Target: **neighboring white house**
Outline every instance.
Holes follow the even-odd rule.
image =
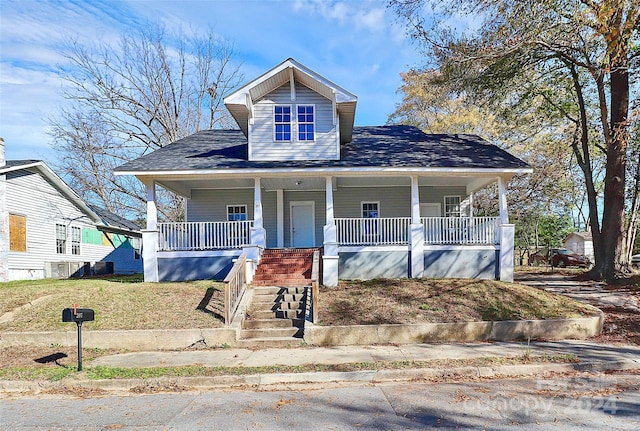
[[[568,235],[564,241],[566,249],[578,254],[584,255],[592,262],[594,262],[594,252],[593,245],[592,236],[591,232],[587,231],[588,232],[574,232]]]
[[[232,260],[245,251],[254,268],[265,248],[322,248],[323,284],[336,286],[338,279],[386,277],[468,277],[513,280],[513,224],[509,224],[505,188],[512,175],[533,171],[526,163],[475,135],[430,135],[410,126],[354,127],[358,97],[290,58],[226,97],[224,102],[240,128],[236,130],[204,130],[117,168],[116,175],[134,175],[147,186],[147,229],[143,231],[145,280],[221,278],[229,271]],[[155,201],[156,186],[161,186],[186,198],[185,223],[158,223]],[[475,217],[471,210],[471,193],[497,182],[500,212],[498,217]]]
[[[4,160],[4,143],[2,143],[0,162],[0,281],[75,276],[108,273],[141,273],[143,268],[140,252],[141,236],[139,227],[102,209],[86,205],[44,162],[36,160]]]

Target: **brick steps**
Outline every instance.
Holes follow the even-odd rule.
[[[272,347],[290,347],[299,345],[302,341],[306,307],[307,287],[311,285],[311,271],[314,249],[298,250],[274,249],[276,250],[265,250],[252,282],[254,291],[253,298],[240,332],[239,347],[251,348]]]

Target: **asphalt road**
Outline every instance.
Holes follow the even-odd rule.
[[[58,395],[0,398],[0,430],[289,430],[371,430],[474,429],[503,430],[524,429],[541,430],[640,430],[640,375],[581,374],[569,377],[514,379],[473,382],[403,383],[326,388],[322,389],[302,388],[269,392],[235,391],[189,392],[80,398]]]

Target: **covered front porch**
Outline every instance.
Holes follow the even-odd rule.
[[[441,171],[437,173],[411,172],[314,172],[300,170],[296,172],[255,172],[251,175],[228,174],[142,178],[147,188],[147,228],[144,233],[145,278],[151,281],[175,278],[223,278],[230,268],[232,260],[245,251],[249,282],[265,248],[323,247],[323,285],[337,285],[338,279],[388,277],[460,277],[500,279],[511,282],[513,275],[513,225],[509,224],[504,185],[511,174],[499,173]],[[185,223],[158,223],[155,207],[156,183],[187,198]],[[476,217],[473,212],[472,193],[494,182],[498,182],[500,214],[496,217]]]

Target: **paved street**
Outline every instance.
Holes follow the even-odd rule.
[[[57,395],[35,397],[7,398],[0,400],[0,430],[98,430],[102,429],[137,430],[351,430],[378,429],[382,430],[463,429],[602,430],[636,430],[640,428],[640,375],[611,375],[582,373],[571,377],[547,379],[517,379],[456,383],[399,383],[379,385],[365,385],[319,389],[304,389],[263,392],[244,391],[192,392],[100,397],[78,399]]]

